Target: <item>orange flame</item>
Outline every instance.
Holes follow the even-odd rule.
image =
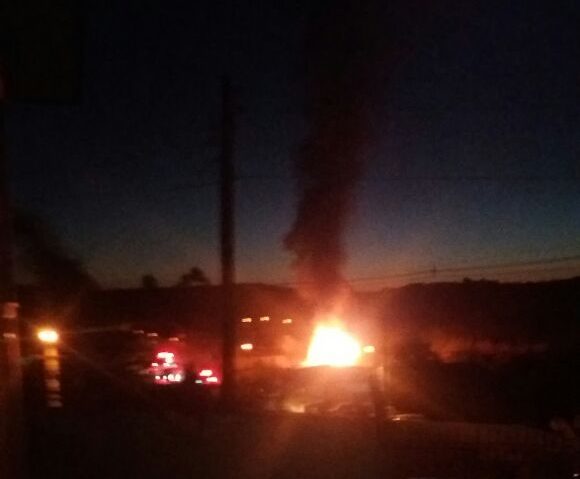
[[[331,325],[319,324],[315,330],[310,343],[306,359],[302,365],[307,367],[320,366],[346,367],[356,365],[362,353],[361,347],[358,341],[351,335],[338,325]]]

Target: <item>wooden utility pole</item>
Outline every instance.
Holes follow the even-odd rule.
[[[0,76],[0,478],[13,478],[18,479],[23,477],[23,462],[22,385],[20,355],[20,341],[18,319],[18,306],[13,276],[12,235],[12,219],[8,189],[4,117],[5,109],[2,80]]]
[[[222,384],[221,393],[222,405],[225,410],[231,410],[235,403],[236,391],[235,363],[236,347],[236,326],[234,300],[234,280],[235,272],[234,261],[234,210],[235,195],[234,186],[235,172],[233,159],[235,131],[234,110],[234,101],[229,77],[225,76],[222,80],[222,103],[220,169],[220,199],[221,215],[220,228],[222,289],[222,320],[223,334],[222,367]]]

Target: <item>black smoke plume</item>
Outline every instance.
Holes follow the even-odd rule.
[[[347,288],[341,271],[345,261],[344,234],[353,205],[356,185],[363,173],[363,153],[370,140],[370,107],[373,100],[377,68],[376,19],[371,0],[316,1],[311,8],[305,41],[306,119],[310,128],[295,163],[295,173],[300,196],[295,221],[285,240],[285,247],[295,254],[295,267],[299,282],[304,285],[302,292],[317,305],[317,309],[328,312],[333,310]]]

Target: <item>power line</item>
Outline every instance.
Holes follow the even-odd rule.
[[[427,276],[436,277],[440,275],[444,275],[482,271],[491,271],[499,269],[520,268],[528,268],[525,271],[517,270],[498,272],[493,274],[515,274],[523,272],[543,272],[539,269],[529,269],[536,266],[543,266],[574,261],[580,261],[580,254],[577,255],[547,258],[539,260],[485,264],[462,266],[455,266],[440,268],[435,267],[428,269],[401,272],[377,276],[358,277],[347,279],[348,283],[382,282],[387,280]],[[312,284],[312,282],[287,282],[283,283],[276,283],[280,285],[293,286]],[[568,269],[580,268],[580,265],[578,265]]]
[[[571,272],[575,271],[578,274],[580,274],[580,265],[568,266],[562,266],[549,268],[531,269],[527,269],[493,272],[494,277],[519,276],[526,274],[534,273],[537,275],[541,275],[558,273]]]
[[[370,177],[361,180],[361,183],[384,182],[427,182],[488,183],[573,183],[580,182],[580,177],[573,175],[568,177],[558,176],[538,176],[534,175],[520,176],[465,175],[441,175],[391,176]],[[210,179],[206,181],[197,183],[185,183],[164,187],[157,188],[144,196],[152,196],[156,193],[169,193],[200,190],[206,188],[219,186],[219,181]],[[84,197],[107,196],[103,195],[90,194],[85,191],[81,192],[59,192],[51,191],[44,194],[32,194],[33,198],[40,199],[48,197],[62,199],[76,199]],[[295,181],[295,177],[284,175],[241,175],[236,177],[234,181],[281,181],[290,183]],[[201,176],[208,170],[207,165],[196,171]],[[134,196],[143,196],[143,190],[139,190]],[[126,189],[123,194],[128,194]],[[27,199],[32,199],[27,194]]]
[[[445,182],[480,182],[484,183],[489,182],[559,182],[576,182],[580,181],[580,176],[576,175],[564,176],[517,175],[387,175],[383,176],[375,176],[361,179],[361,183],[377,181],[396,182],[420,182],[424,181]],[[240,181],[294,181],[295,177],[284,175],[242,175],[235,178]]]
[[[564,266],[549,268],[527,268],[488,272],[492,278],[511,276],[518,276],[535,273],[536,275],[560,272],[568,272],[577,271],[580,275],[580,263],[579,265],[569,266]],[[445,272],[441,273],[432,270],[428,273],[414,275],[402,276],[397,277],[401,278],[405,277],[413,279],[449,279],[457,277],[458,273]],[[361,283],[375,283],[379,284],[395,278],[377,278],[372,280],[363,280],[358,281],[355,279],[348,282]]]
[[[84,198],[110,198],[119,201],[118,196],[106,193],[100,194],[88,193],[87,191],[67,192],[56,192],[52,191],[45,194],[36,192],[36,194],[21,196],[15,195],[20,202],[45,199],[45,198],[65,200],[78,200]],[[184,183],[168,187],[156,188],[150,190],[144,189],[138,191],[134,191],[134,196],[142,198],[144,197],[155,198],[155,193],[173,193],[177,192],[201,190],[205,188],[216,187],[220,184],[216,181],[212,180],[210,181],[195,183]],[[130,195],[129,190],[125,189],[122,195]]]

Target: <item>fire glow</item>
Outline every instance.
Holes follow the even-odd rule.
[[[357,364],[361,355],[361,347],[358,341],[354,337],[338,326],[334,326],[318,325],[315,330],[310,343],[306,359],[302,365],[307,367],[318,366],[347,367],[352,366]]]

